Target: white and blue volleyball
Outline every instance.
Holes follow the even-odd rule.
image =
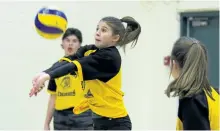
[[[67,19],[66,15],[59,9],[55,7],[45,7],[41,9],[40,9],[35,18],[35,27],[36,29],[38,34],[44,38],[49,39],[55,39],[60,37],[66,30],[68,22]]]

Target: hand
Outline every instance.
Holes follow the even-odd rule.
[[[50,126],[47,124],[44,125],[44,130],[47,131],[45,130],[50,130]]]
[[[31,98],[33,95],[37,96],[37,93],[41,91],[43,89],[44,85],[42,87],[38,89],[34,88],[31,89],[29,95]],[[32,84],[35,85],[37,80],[40,76],[44,74],[44,72],[40,72],[42,73],[38,73],[32,80]]]
[[[41,87],[44,87],[45,80],[46,81],[50,79],[50,76],[48,74],[44,73],[40,73],[39,75],[35,76],[32,82],[33,86],[33,87],[30,92],[29,95],[30,97],[34,95],[35,93],[35,97],[36,96],[38,92],[43,88]]]
[[[38,73],[32,80],[32,84],[35,84],[37,80],[40,76],[44,74],[44,72],[40,72],[42,73]]]
[[[48,80],[50,80],[50,76],[46,73],[44,73],[40,74],[40,75],[33,84],[33,86],[35,89],[36,87],[38,91],[42,86],[43,88],[44,83]]]
[[[37,88],[32,88],[30,91],[29,95],[31,98],[34,94],[36,97],[38,93],[42,90],[45,85],[43,85],[43,86],[38,89],[40,90],[35,89]]]

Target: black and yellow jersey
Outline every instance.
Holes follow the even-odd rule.
[[[196,95],[189,98],[184,98],[180,100],[179,101],[179,105],[178,114],[176,130],[220,130],[219,112],[220,112],[219,107],[219,94],[213,87],[212,89],[212,97],[215,99],[213,100],[209,97],[205,91],[203,91],[200,93]]]
[[[89,109],[91,109],[95,114],[106,117],[114,118],[118,118],[127,116],[127,112],[125,108],[123,98],[124,94],[121,90],[121,57],[118,49],[114,46],[106,48],[98,49],[94,52],[89,55],[79,59],[75,60],[71,63],[64,65],[61,67],[47,73],[50,75],[51,79],[59,77],[69,73],[71,71],[77,71],[78,77],[85,82],[81,85],[83,85],[84,93],[79,100],[81,100],[77,106],[75,106],[74,111],[75,114],[79,114]]]
[[[127,116],[127,112],[124,105],[123,98],[124,93],[121,90],[121,57],[116,47],[108,47],[110,48],[106,48],[100,49],[86,57],[74,61],[72,62],[76,65],[78,72],[80,78],[80,75],[83,82],[84,80],[84,89],[85,87],[84,94],[82,100],[79,104],[79,105],[75,107],[74,112],[74,113],[78,114],[89,109],[90,109],[95,113],[101,116],[113,118],[118,118]]]
[[[77,96],[78,95],[79,95],[83,92],[81,84],[81,81],[78,76],[77,72],[73,72],[71,73],[56,79],[49,82],[48,91],[51,94],[56,94],[55,107],[56,110],[62,110],[70,108],[75,107],[75,106],[79,100]],[[62,61],[66,61],[70,62],[73,61],[67,58],[61,58],[60,62]]]
[[[79,79],[77,72],[72,72],[64,76],[54,79],[50,80],[49,83],[48,88],[48,92],[51,94],[55,94],[56,96],[55,105],[55,109],[58,110],[62,110],[74,107],[79,101],[80,97],[77,97],[83,93],[82,83],[81,79]],[[94,52],[93,48],[87,48],[87,49],[82,51],[82,50],[78,52],[77,57],[76,56],[76,55],[62,58],[51,67],[55,68],[58,67],[66,63],[70,62],[74,59],[88,55],[93,52]],[[84,48],[81,49],[85,49],[85,46]],[[80,55],[82,56],[79,56]]]

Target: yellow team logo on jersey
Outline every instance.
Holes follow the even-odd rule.
[[[65,76],[62,80],[60,84],[61,87],[65,88],[69,88],[71,84],[70,80],[70,76]]]

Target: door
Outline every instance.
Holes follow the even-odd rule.
[[[211,11],[207,12],[194,12],[182,13],[180,14],[181,18],[181,36],[186,36],[193,37],[197,39],[203,43],[206,47],[208,51],[208,63],[209,61],[208,68],[208,77],[211,85],[215,88],[219,88],[219,11]]]

